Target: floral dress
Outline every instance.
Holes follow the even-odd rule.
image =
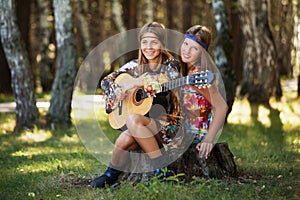
[[[211,106],[210,102],[190,85],[184,85],[186,86],[182,86],[180,91],[181,93],[182,109],[183,109],[182,113],[184,121],[184,128],[186,133],[190,135],[194,135],[194,138],[193,143],[197,143],[201,142],[204,138],[212,121],[212,117]],[[199,69],[195,67],[190,71],[193,73],[199,71]]]
[[[162,142],[166,144],[171,141],[172,135],[176,134],[177,126],[177,118],[178,112],[176,108],[176,101],[174,101],[175,96],[173,92],[169,91],[165,92],[160,92],[156,87],[159,80],[153,80],[147,83],[151,85],[144,85],[144,90],[150,96],[154,96],[152,105],[158,104],[163,106],[165,112],[158,113],[160,110],[155,109],[155,119],[161,129],[159,133],[162,139]],[[118,70],[113,72],[104,78],[101,82],[101,88],[105,91],[106,113],[111,113],[117,106],[118,102],[118,98],[115,92],[120,86],[114,82],[118,75],[123,73],[127,73],[136,78],[143,74],[139,71],[137,60],[134,60],[129,62],[124,65]],[[175,59],[168,59],[162,64],[161,69],[157,72],[147,72],[149,76],[159,74],[159,78],[160,76],[167,77],[168,80],[179,78],[180,75],[179,70],[180,66],[179,62]],[[152,111],[150,109],[149,113]],[[152,119],[154,117],[151,115]],[[148,113],[145,115],[148,116]]]

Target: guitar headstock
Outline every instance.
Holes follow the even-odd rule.
[[[211,71],[207,70],[205,71],[196,72],[188,76],[188,82],[190,85],[194,85],[200,88],[209,87],[214,79],[214,75]]]

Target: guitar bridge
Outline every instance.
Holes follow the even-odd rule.
[[[122,115],[122,101],[119,101],[118,106],[119,111],[119,115]]]

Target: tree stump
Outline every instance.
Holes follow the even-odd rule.
[[[237,177],[237,168],[234,159],[233,155],[229,149],[228,143],[216,143],[212,151],[210,156],[207,160],[205,159],[201,159],[198,152],[195,147],[197,145],[191,144],[188,148],[179,158],[169,165],[176,174],[184,173],[184,176],[179,176],[178,178],[187,182],[192,181],[194,177],[221,179],[229,177]],[[142,173],[138,173],[133,170],[132,172],[125,172],[119,177],[119,182],[132,182],[130,183],[147,182],[153,177],[153,173],[149,172]],[[149,159],[146,159],[144,155],[139,157],[135,157],[135,159],[138,159],[138,163],[143,164],[145,168],[149,167]]]
[[[234,159],[233,155],[229,149],[228,143],[216,143],[208,159],[202,159],[199,157],[199,153],[196,149],[196,145],[192,144],[183,155],[170,165],[176,174],[182,173],[184,174],[183,179],[187,182],[192,181],[194,177],[199,177],[220,179],[228,177],[237,177],[237,168]]]

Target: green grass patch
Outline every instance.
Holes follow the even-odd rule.
[[[250,106],[246,100],[236,100],[233,111],[229,118],[229,123],[224,126],[223,131],[219,139],[220,142],[227,142],[234,156],[238,169],[239,177],[228,180],[208,180],[197,178],[192,182],[188,184],[179,181],[167,182],[162,182],[155,178],[146,183],[141,183],[134,185],[127,183],[118,188],[94,189],[89,187],[90,181],[104,171],[107,163],[101,163],[86,147],[84,142],[78,133],[76,127],[55,130],[37,129],[14,133],[15,117],[14,113],[0,113],[0,174],[1,178],[0,187],[0,199],[142,199],[256,199],[300,199],[300,131],[299,122],[300,118],[299,99],[289,95],[280,101],[271,100],[271,109],[263,106]],[[107,121],[107,117],[103,109],[97,111],[96,120],[107,138],[113,143],[120,132],[111,129]],[[93,126],[91,118],[80,121],[87,126],[82,128],[88,135],[90,128],[90,122]]]
[[[12,102],[14,101],[14,97],[13,94],[4,94],[0,93],[0,103],[8,102]],[[36,93],[35,96],[36,94],[36,99],[50,100],[51,96],[51,94],[49,93]]]

